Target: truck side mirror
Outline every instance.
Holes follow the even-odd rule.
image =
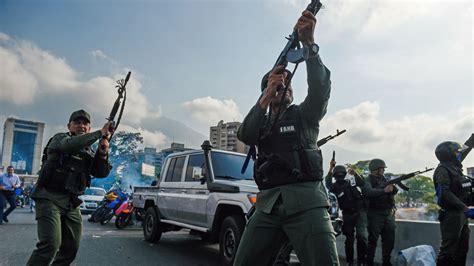
[[[204,169],[200,167],[193,167],[192,178],[195,180],[200,180],[202,185],[203,184],[206,182],[206,179],[204,175]]]

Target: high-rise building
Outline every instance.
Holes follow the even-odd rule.
[[[12,118],[7,118],[4,124],[4,130],[2,148],[1,164],[4,166],[12,165],[14,167],[17,174],[36,174],[40,167],[42,141],[45,123],[29,121]]]
[[[248,147],[242,142],[237,139],[237,133],[238,127],[242,124],[239,122],[232,122],[224,123],[222,119],[217,126],[210,127],[210,138],[211,144],[214,148],[218,149],[238,152],[242,153],[246,153],[248,151]]]
[[[178,143],[172,142],[170,148],[168,148],[161,150],[162,157],[163,159],[167,156],[172,153],[181,152],[188,150],[192,150],[188,148],[185,148],[185,145],[180,143]]]

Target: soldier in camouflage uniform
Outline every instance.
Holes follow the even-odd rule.
[[[280,116],[276,118],[282,97],[280,88],[284,86],[287,73],[282,66],[277,67],[262,80],[263,94],[244,120],[238,131],[238,138],[248,145],[257,145],[258,149],[257,159],[254,166],[254,177],[260,190],[257,197],[255,214],[250,218],[243,235],[237,252],[234,265],[268,265],[284,242],[289,239],[302,265],[339,265],[335,242],[335,236],[327,209],[329,205],[323,182],[322,155],[316,144],[319,131],[319,122],[325,114],[330,93],[330,72],[322,63],[318,53],[311,52],[306,62],[307,69],[308,95],[300,105],[290,105],[293,99],[292,87],[288,84],[288,92],[283,99],[285,104]],[[295,26],[300,41],[307,47],[315,47],[313,36],[316,20],[312,13],[305,10]],[[270,105],[272,112],[266,113]]]
[[[77,197],[84,193],[85,188],[90,185],[91,175],[97,177],[107,177],[111,169],[111,165],[108,159],[109,144],[108,137],[112,132],[111,122],[107,122],[100,130],[91,132],[90,116],[85,110],[78,110],[71,114],[68,125],[69,133],[57,133],[48,143],[43,154],[43,162],[36,188],[32,196],[36,203],[36,215],[38,235],[38,242],[26,265],[49,265],[52,261],[52,265],[70,265],[74,259],[78,250],[82,232],[82,217],[79,207],[81,200]],[[100,139],[98,152],[94,153],[89,146]]]
[[[395,240],[395,231],[396,227],[395,220],[395,204],[394,197],[398,190],[394,185],[385,186],[386,180],[384,174],[386,166],[385,162],[380,159],[374,159],[369,162],[369,169],[371,173],[365,183],[366,183],[362,193],[368,198],[368,235],[367,258],[367,265],[374,265],[374,260],[377,242],[380,235],[382,239],[382,251],[383,265],[386,266],[391,265],[391,253],[393,249]]]
[[[441,208],[439,212],[439,217],[442,240],[437,260],[437,265],[442,266],[465,265],[467,254],[469,250],[469,241],[470,231],[468,221],[465,212],[469,211],[468,205],[474,205],[472,201],[472,181],[464,176],[462,172],[462,162],[474,146],[474,133],[465,143],[463,147],[459,144],[455,142],[447,141],[442,143],[437,146],[435,152],[436,156],[440,162],[434,173],[433,178],[436,194],[438,199],[437,203]]]

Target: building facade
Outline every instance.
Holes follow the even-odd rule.
[[[468,167],[467,170],[467,175],[473,178],[474,178],[474,167]]]
[[[237,139],[237,133],[238,127],[242,124],[239,122],[231,122],[225,123],[222,119],[217,126],[210,127],[210,138],[211,144],[214,148],[224,150],[237,152],[242,153],[247,153],[248,147],[242,142]]]
[[[22,120],[8,117],[4,124],[4,130],[2,148],[1,164],[5,167],[11,164],[15,169],[15,173],[20,174],[36,174],[39,170],[42,150],[41,150],[45,123]]]

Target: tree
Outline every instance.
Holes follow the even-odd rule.
[[[95,186],[103,187],[107,190],[111,188],[114,184],[119,184],[123,188],[127,188],[129,184],[133,184],[132,180],[141,178],[138,168],[139,164],[138,156],[137,155],[138,149],[143,142],[143,138],[140,133],[136,133],[121,131],[115,133],[110,143],[110,153],[109,160],[111,161],[113,168],[108,177],[100,179],[94,179],[92,183]]]
[[[411,206],[412,203],[431,203],[434,201],[427,202],[423,200],[431,200],[423,197],[428,193],[434,193],[434,189],[431,178],[424,176],[419,175],[414,177],[407,180],[404,184],[409,188],[408,192],[403,190],[398,193],[395,200],[399,203],[404,203],[405,206]]]

